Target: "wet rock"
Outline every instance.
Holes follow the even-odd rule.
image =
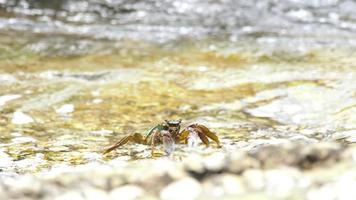
[[[12,141],[14,144],[29,143],[35,143],[37,140],[31,137],[16,137],[12,139]]]
[[[145,192],[141,187],[134,185],[126,185],[112,190],[110,193],[111,200],[112,199],[116,199],[129,200],[136,199],[142,197],[145,193]]]
[[[103,99],[96,98],[92,100],[92,103],[95,104],[99,104],[103,102]]]
[[[7,168],[11,166],[12,166],[13,163],[11,162],[13,162],[11,157],[8,154],[4,153],[1,149],[0,152],[0,169],[3,168]]]
[[[18,81],[16,77],[14,75],[8,74],[0,74],[0,82],[5,85],[10,84],[16,83]]]
[[[332,135],[332,139],[335,140],[345,140],[345,141],[353,143],[356,142],[356,130],[347,130],[349,131],[344,131],[338,132]]]
[[[11,121],[14,124],[19,125],[33,123],[34,121],[34,119],[30,116],[20,111],[16,111],[13,115],[13,117]]]
[[[64,105],[63,105],[60,107],[56,109],[56,112],[59,114],[65,114],[72,113],[74,110],[74,105],[72,104],[66,104]]]
[[[186,200],[198,198],[202,192],[202,188],[199,182],[192,178],[187,177],[180,180],[174,182],[163,188],[160,194],[161,199],[166,200],[177,200],[186,199]]]
[[[308,144],[307,146],[303,143],[291,143],[290,142],[280,145],[268,145],[260,148],[248,154],[259,161],[264,168],[271,168],[282,165],[295,166],[306,169],[321,165],[325,165],[334,163],[338,161],[343,151],[343,149],[339,144],[335,143],[324,143]]]
[[[21,95],[13,94],[9,95],[6,95],[0,96],[0,107],[3,106],[8,102],[16,99],[21,98]]]

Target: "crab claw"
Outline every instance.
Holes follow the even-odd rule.
[[[217,145],[219,147],[221,147],[219,139],[216,135],[216,134],[211,131],[206,127],[204,125],[198,124],[192,124],[186,128],[180,133],[179,140],[181,141],[185,141],[186,144],[193,145],[197,142],[198,138],[207,146],[209,146],[209,139],[213,140]]]
[[[188,147],[191,147],[189,148],[194,147],[196,147],[197,146],[199,142],[199,138],[198,133],[193,129],[195,128],[188,127],[187,130],[189,132],[189,136],[188,134],[186,141],[187,139]]]
[[[171,135],[168,131],[161,131],[162,141],[163,141],[164,151],[165,151],[167,155],[171,155],[175,149],[175,144],[174,140]]]

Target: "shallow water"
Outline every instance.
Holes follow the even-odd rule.
[[[354,20],[347,10],[337,10],[341,7],[354,6],[351,2],[334,5],[333,1],[317,1],[325,7],[313,8],[314,3],[305,2],[302,7],[289,3],[274,5],[267,1],[256,7],[252,4],[240,5],[246,11],[239,13],[229,7],[234,1],[218,4],[192,1],[192,5],[199,5],[196,10],[182,1],[165,1],[160,8],[155,1],[120,4],[114,1],[99,4],[94,1],[58,1],[50,5],[42,1],[6,1],[1,1],[0,22],[0,137],[1,170],[7,172],[34,172],[46,170],[62,165],[77,165],[94,161],[105,162],[117,157],[125,160],[150,159],[148,147],[130,144],[107,156],[101,156],[102,149],[127,134],[135,132],[141,133],[165,119],[183,119],[184,125],[197,122],[210,127],[222,139],[223,149],[199,146],[197,151],[205,155],[218,151],[227,152],[242,149],[250,151],[265,144],[276,144],[282,139],[312,143],[320,141],[337,141],[345,145],[352,145],[355,141],[353,134],[356,130],[356,71],[354,25]],[[182,144],[173,155],[179,160],[191,151]],[[256,13],[264,9],[265,22],[256,21]],[[183,13],[188,13],[184,19],[178,17]],[[209,13],[198,9],[210,9]],[[331,15],[329,10],[337,12]],[[165,21],[160,19],[169,16]],[[114,7],[119,10],[110,11]]]

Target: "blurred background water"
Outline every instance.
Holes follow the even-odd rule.
[[[56,0],[51,1],[41,0],[0,0],[0,26],[1,34],[18,38],[10,43],[18,43],[19,47],[44,54],[57,55],[79,55],[88,53],[113,51],[121,48],[120,41],[127,40],[143,41],[164,44],[182,40],[187,39],[193,40],[207,38],[212,38],[230,42],[244,42],[250,38],[256,39],[259,44],[297,50],[302,50],[310,47],[331,46],[338,47],[343,46],[350,47],[355,45],[356,18],[354,14],[356,3],[350,0],[317,0],[307,1],[297,0],[277,1],[273,0],[253,1],[237,1],[233,0],[211,1],[190,0],[186,1],[175,0],[159,1],[151,0],[147,1],[93,0],[86,1]]]

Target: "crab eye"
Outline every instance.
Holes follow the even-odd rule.
[[[170,121],[166,120],[166,123],[171,126],[179,126],[181,122],[181,120],[172,120]]]

